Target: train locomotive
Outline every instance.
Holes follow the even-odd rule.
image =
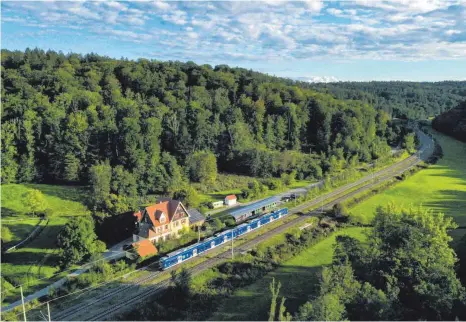
[[[257,229],[262,226],[270,223],[287,215],[288,213],[288,208],[283,208],[278,210],[268,213],[235,227],[232,229],[218,233],[200,242],[173,252],[168,254],[160,260],[160,266],[162,270],[165,270],[198,255],[208,251],[218,246],[228,242],[252,231]]]

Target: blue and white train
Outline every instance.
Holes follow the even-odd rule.
[[[208,251],[231,240],[248,233],[260,227],[283,217],[288,214],[288,208],[283,208],[263,215],[229,230],[221,232],[203,241],[179,250],[170,253],[160,260],[160,267],[164,270],[181,263],[191,258]]]

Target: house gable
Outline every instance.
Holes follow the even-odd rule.
[[[189,218],[189,216],[190,216],[188,212],[181,203],[182,202],[179,202],[173,213],[172,217],[172,221],[181,220],[179,219],[185,218]]]

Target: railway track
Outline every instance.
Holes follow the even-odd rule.
[[[336,198],[329,202],[324,204],[324,209],[332,208],[335,203],[341,202],[377,185],[382,182],[404,172],[417,164],[421,161],[416,157],[411,157],[397,164],[380,171],[372,177],[364,178],[333,191],[325,196],[325,198]],[[108,319],[114,314],[134,303],[139,303],[141,299],[152,295],[167,287],[169,284],[168,280],[159,283],[156,287],[151,287],[141,292],[136,293],[130,298],[121,303],[106,309],[86,319],[91,321]],[[241,252],[249,250],[259,243],[275,235],[282,233],[292,227],[306,220],[311,216],[317,215],[319,212],[313,211],[299,217],[267,231],[251,240],[238,247],[237,251]],[[229,248],[214,258],[211,258],[188,270],[194,275],[208,268],[215,266],[229,258]],[[321,200],[317,199],[290,209],[290,213],[298,213],[304,210],[319,204]],[[362,186],[344,195],[344,191],[361,185]],[[376,183],[374,179],[377,179]]]
[[[122,285],[103,294],[90,299],[91,300],[71,307],[62,311],[58,314],[53,316],[53,320],[74,320],[72,319],[95,321],[103,320],[111,318],[114,314],[118,313],[132,304],[140,303],[141,299],[146,298],[166,288],[169,284],[168,278],[155,285],[144,288],[143,284],[151,281],[162,273],[157,271],[131,281],[131,284]],[[290,209],[290,214],[300,213],[310,208],[322,203],[322,198],[328,199],[332,197],[332,201],[323,204],[324,209],[330,208],[337,203],[341,202],[375,186],[404,172],[417,165],[422,161],[416,154],[404,160],[356,181],[336,189],[329,193]],[[277,227],[270,229],[237,247],[237,252],[248,251],[257,244],[275,235],[279,234],[319,213],[316,211],[311,211],[287,222]],[[213,267],[229,258],[230,249],[226,243],[218,247],[226,249],[217,255],[204,261],[189,269],[190,272],[194,275],[199,273],[206,269]],[[121,295],[121,301],[102,309],[96,308],[101,301],[113,298]],[[132,293],[130,297],[124,296],[122,292],[128,294]],[[176,266],[167,271],[179,269]],[[91,315],[79,315],[83,313],[92,313]],[[202,255],[203,256],[208,255],[209,252]],[[132,289],[141,288],[136,291]],[[350,192],[344,193],[349,190]]]

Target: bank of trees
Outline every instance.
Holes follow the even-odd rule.
[[[244,69],[174,62],[116,60],[92,54],[86,56],[28,49],[24,52],[2,50],[2,182],[54,182],[91,185],[93,209],[119,213],[134,208],[139,197],[153,193],[172,195],[187,188],[188,181],[210,183],[215,181],[217,171],[264,177],[278,177],[294,172],[298,178],[320,178],[326,174],[340,171],[349,164],[359,161],[369,161],[389,155],[389,144],[397,146],[405,133],[391,122],[388,114],[361,101],[336,99],[297,83]]]
[[[437,130],[453,137],[466,143],[466,100],[456,107],[436,117],[432,122],[432,127]]]
[[[400,209],[393,206],[378,209],[366,245],[348,236],[337,237],[333,264],[323,270],[319,296],[301,307],[297,316],[298,320],[450,320],[465,318],[465,290],[455,272],[456,256],[449,244],[451,238],[448,234],[448,230],[456,227],[451,218],[421,209]]]
[[[466,81],[447,81],[431,83],[427,82],[412,82],[391,81],[387,82],[343,82],[323,84],[324,83],[308,85],[321,91],[328,92],[340,99],[354,99],[369,103],[379,110],[383,110],[394,117],[400,118],[423,119],[438,115],[453,108],[466,98]]]

